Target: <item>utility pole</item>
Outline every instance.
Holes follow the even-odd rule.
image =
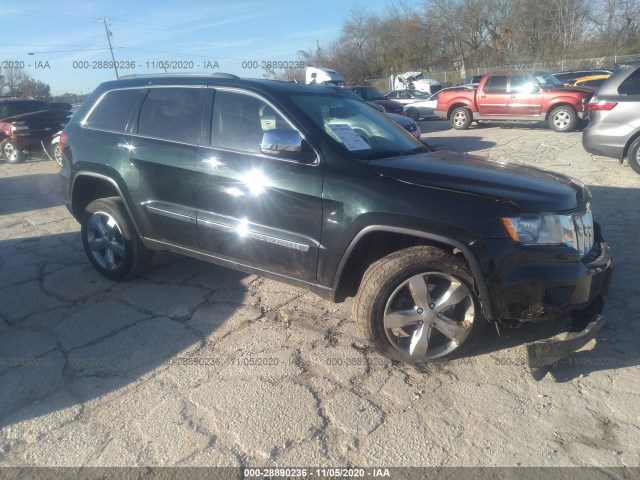
[[[116,76],[117,80],[119,77],[117,67],[110,38],[112,34],[109,30],[107,26],[107,23],[108,17],[103,17],[103,20],[98,21],[98,23],[104,23],[105,29],[110,50]]]

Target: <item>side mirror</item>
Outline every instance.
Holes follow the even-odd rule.
[[[261,153],[272,156],[290,160],[295,160],[304,163],[313,163],[316,158],[316,154],[296,130],[283,128],[277,128],[265,131],[263,135],[260,148]]]

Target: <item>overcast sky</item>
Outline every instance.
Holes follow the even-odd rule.
[[[262,77],[263,69],[242,68],[242,61],[257,61],[260,66],[263,60],[298,61],[297,50],[315,48],[318,39],[321,47],[339,35],[342,22],[357,2],[349,0],[326,0],[310,1],[278,0],[261,1],[257,0],[218,1],[214,0],[130,1],[63,0],[54,2],[32,0],[28,2],[4,2],[0,10],[0,62],[18,62],[36,79],[48,83],[54,95],[66,92],[89,93],[102,81],[115,78],[114,68],[102,68],[98,62],[111,61],[104,25],[97,20],[107,16],[116,60],[121,66],[120,74],[164,72],[158,61],[182,62],[184,74],[219,71],[250,77]],[[389,0],[366,0],[367,9],[372,12],[381,12]],[[207,65],[214,66],[217,60],[220,69],[204,70]]]

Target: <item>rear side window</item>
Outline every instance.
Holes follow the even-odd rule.
[[[149,92],[141,109],[138,130],[139,135],[191,144],[199,144],[202,118],[204,88],[152,88]]]
[[[496,75],[488,78],[488,79],[484,86],[484,92],[489,93],[496,93],[494,94],[506,93],[507,89],[507,81],[508,77],[501,75]]]
[[[626,95],[636,95],[640,94],[640,68],[638,68],[622,82],[618,88],[618,93]]]
[[[133,110],[143,98],[146,91],[145,89],[128,89],[108,92],[95,107],[84,123],[85,126],[92,128],[116,132],[125,132],[132,116]]]

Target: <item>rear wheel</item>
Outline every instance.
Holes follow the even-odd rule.
[[[0,150],[2,154],[6,161],[12,164],[16,164],[24,162],[24,154],[8,141],[10,140],[6,139],[0,143]]]
[[[405,249],[385,257],[371,265],[364,276],[362,284],[354,303],[355,316],[361,329],[372,345],[383,355],[398,360],[416,363],[459,355],[471,346],[485,324],[481,314],[479,301],[473,289],[473,279],[465,264],[453,255],[434,247],[418,246]]]
[[[122,280],[137,276],[149,267],[154,252],[146,248],[137,234],[120,198],[115,197],[97,199],[87,206],[82,221],[81,232],[84,249],[90,261],[99,273],[112,280]]]
[[[570,106],[563,105],[552,110],[549,116],[548,121],[549,127],[553,130],[559,132],[569,132],[574,130],[577,124],[578,118],[576,111]]]
[[[454,129],[462,130],[467,129],[470,125],[472,121],[472,116],[471,112],[468,108],[464,107],[458,107],[452,111],[450,119],[451,119],[451,124]]]
[[[636,173],[640,174],[640,137],[634,140],[629,149],[628,154],[628,161],[630,166]]]

